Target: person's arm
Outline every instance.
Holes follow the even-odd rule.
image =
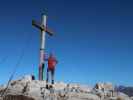
[[[56,57],[53,58],[57,65],[58,61],[56,58]]]

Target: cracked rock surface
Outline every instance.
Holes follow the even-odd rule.
[[[16,96],[17,99],[9,99],[12,100],[133,100],[133,98],[123,93],[114,91],[114,86],[110,83],[97,83],[95,87],[91,87],[87,85],[75,84],[68,84],[61,82],[55,83],[51,89],[46,89],[46,81],[33,80],[31,75],[27,75],[17,80],[11,81],[7,90],[4,96],[7,98],[9,97],[12,98]],[[1,86],[0,89],[0,93],[2,93],[5,88],[5,86]],[[3,100],[3,97],[0,97],[0,100]],[[24,99],[19,99],[20,98],[26,98]],[[11,96],[13,97],[10,97]]]

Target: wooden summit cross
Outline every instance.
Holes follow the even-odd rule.
[[[51,37],[53,34],[53,32],[52,31],[48,29],[46,24],[47,18],[46,14],[43,13],[42,16],[41,24],[37,22],[34,20],[32,20],[32,25],[37,28],[41,31],[41,36],[40,40],[41,38],[40,51],[40,57],[39,70],[39,77],[38,75],[39,80],[43,80],[44,66],[45,63],[44,56],[45,51],[44,53],[45,47],[45,36],[47,32]]]

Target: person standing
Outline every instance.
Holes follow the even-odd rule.
[[[51,83],[54,84],[54,77],[55,71],[55,67],[58,62],[53,54],[51,53],[48,58],[48,64],[47,73],[47,77],[46,81],[48,84],[49,78],[49,71],[51,74]]]

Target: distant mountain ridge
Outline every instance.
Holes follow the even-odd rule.
[[[123,85],[116,87],[116,90],[120,92],[122,92],[126,94],[130,97],[133,96],[133,87],[129,86],[131,87],[127,86],[121,86]]]

